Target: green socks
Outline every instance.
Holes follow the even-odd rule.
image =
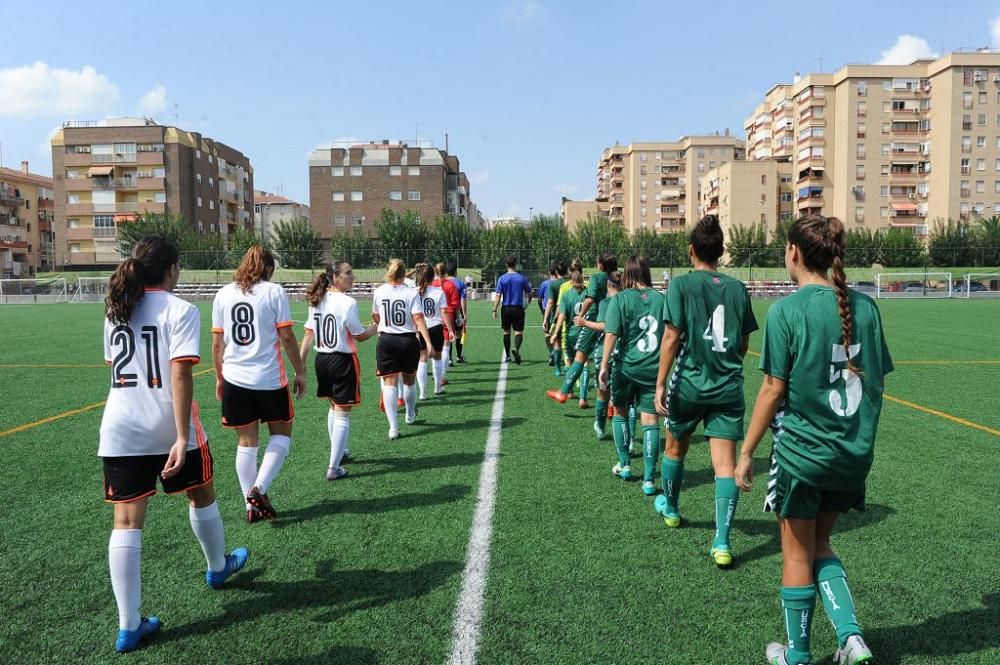
[[[635,404],[629,406],[628,416],[629,440],[633,440],[638,433],[636,428],[637,418],[637,414]]]
[[[595,420],[600,429],[604,430],[606,426],[607,418],[608,403],[605,401],[598,398],[595,404]]]
[[[678,501],[684,474],[684,459],[673,459],[664,455],[661,464],[661,470],[663,490],[667,503],[668,510],[673,513],[679,513]]]
[[[716,477],[715,482],[716,532],[712,547],[730,547],[730,535],[731,525],[738,501],[739,494],[734,477]]]
[[[587,398],[590,382],[590,369],[588,364],[582,368],[580,383],[580,400],[586,400]]]
[[[810,640],[812,616],[816,600],[816,589],[814,585],[803,587],[782,587],[780,593],[784,613],[788,643],[787,657],[789,665],[811,664]]]
[[[659,427],[656,425],[642,425],[643,439],[644,461],[644,481],[649,481],[651,482],[655,480],[655,469],[660,450],[660,442]]]
[[[816,582],[816,588],[821,598],[823,606],[835,629],[840,648],[844,646],[851,635],[863,635],[857,620],[853,599],[848,585],[845,571],[840,560],[836,558],[816,559],[813,569]]]
[[[560,391],[563,395],[567,395],[573,393],[573,387],[583,370],[583,365],[576,361],[574,361],[566,374],[566,377]]]
[[[615,415],[612,419],[612,427],[614,440],[619,460],[620,467],[630,466],[629,447],[629,442],[626,436],[627,421],[623,416]]]

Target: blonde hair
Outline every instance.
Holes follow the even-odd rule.
[[[404,262],[400,259],[394,258],[390,260],[385,277],[385,282],[390,283],[399,283],[403,281],[406,275],[406,270]]]

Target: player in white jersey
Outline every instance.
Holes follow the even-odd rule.
[[[247,251],[235,273],[233,282],[219,290],[214,299],[212,321],[212,355],[217,374],[217,397],[222,401],[222,425],[237,430],[236,471],[246,505],[248,523],[273,518],[276,514],[267,492],[281,468],[290,448],[294,412],[282,352],[283,346],[295,369],[294,390],[297,399],[305,393],[305,373],[293,327],[287,295],[282,287],[269,281],[276,267],[272,252],[256,244]],[[259,468],[258,461],[259,425],[262,421],[268,425],[270,437]]]
[[[435,278],[434,266],[420,262],[416,267],[417,290],[420,296],[424,319],[432,344],[429,349],[420,338],[420,358],[417,371],[417,382],[420,400],[426,399],[426,386],[427,372],[426,367],[429,356],[433,362],[432,372],[434,383],[434,395],[443,394],[444,361],[442,352],[446,345],[445,330],[446,328],[454,339],[455,333],[452,313],[443,290],[432,284]]]
[[[315,370],[317,381],[317,397],[328,399],[330,404],[327,421],[331,445],[330,460],[326,476],[329,481],[349,475],[341,465],[345,457],[350,429],[351,409],[361,403],[360,377],[361,373],[355,341],[364,341],[376,334],[377,326],[373,323],[367,328],[361,324],[356,300],[347,294],[353,286],[354,277],[351,265],[346,262],[337,262],[329,265],[313,282],[307,294],[309,308],[300,353],[303,367],[313,344],[316,351]]]
[[[425,321],[420,295],[417,290],[404,285],[405,267],[401,260],[393,259],[389,264],[384,284],[375,289],[373,300],[373,318],[378,327],[379,336],[376,349],[377,375],[382,379],[382,400],[389,425],[388,439],[394,440],[400,437],[397,422],[397,376],[401,374],[403,379],[403,396],[407,424],[414,424],[417,413],[417,395],[414,383],[420,355],[420,347],[417,337],[418,331],[428,349],[433,347]]]
[[[202,548],[208,564],[206,582],[215,589],[246,564],[248,553],[243,547],[225,555],[224,532],[212,482],[213,462],[193,397],[192,366],[200,362],[200,314],[194,306],[170,294],[179,279],[178,250],[173,241],[151,235],[136,243],[132,257],[120,265],[111,278],[105,303],[104,356],[112,371],[110,391],[102,419],[98,455],[103,459],[105,500],[114,505],[113,529],[109,543],[109,563],[112,585],[119,612],[119,629],[115,650],[128,653],[162,626],[157,616],[143,617],[139,613],[141,585],[140,570],[142,532],[148,498],[156,493],[157,479],[167,494],[187,492],[191,527]]]

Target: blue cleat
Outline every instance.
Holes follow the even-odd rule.
[[[132,631],[125,629],[120,629],[118,635],[115,648],[118,653],[126,653],[136,650],[139,646],[141,641],[159,631],[161,627],[161,621],[155,616],[141,618],[140,624],[136,630]]]
[[[654,502],[654,509],[663,519],[665,525],[671,528],[678,528],[681,524],[681,518],[679,514],[669,508],[666,496],[662,494],[657,496]]]
[[[643,482],[642,489],[644,495],[649,496],[656,495],[657,491],[654,481],[647,480]]]
[[[210,569],[206,572],[206,581],[208,585],[214,589],[220,588],[230,576],[242,569],[246,564],[248,557],[248,549],[241,547],[233,550],[231,554],[225,556],[225,568],[221,571],[214,571]]]

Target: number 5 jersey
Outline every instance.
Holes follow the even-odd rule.
[[[195,306],[162,290],[148,289],[135,307],[128,325],[117,325],[106,319],[104,325],[104,358],[111,367],[111,385],[102,420],[100,432],[99,457],[111,457],[167,454],[177,437],[173,408],[171,377],[171,362],[199,362],[200,314]],[[188,450],[205,444],[205,438],[198,416],[197,402],[192,404]]]
[[[255,390],[276,390],[288,385],[278,332],[280,328],[293,326],[287,295],[282,286],[266,281],[261,281],[254,284],[249,293],[244,293],[236,283],[227,284],[217,292],[213,304],[212,331],[223,335],[225,346],[223,361],[223,377],[227,382],[240,387]]]

